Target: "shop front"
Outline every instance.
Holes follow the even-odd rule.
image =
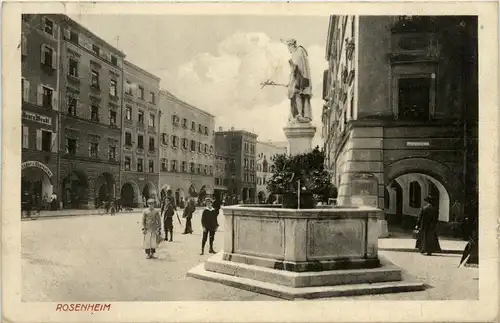
[[[52,195],[56,190],[54,187],[56,180],[53,170],[47,165],[39,161],[29,160],[31,161],[26,161],[21,164],[21,195],[22,206],[24,207],[29,204],[32,205],[38,205],[44,207],[48,207],[49,202]]]

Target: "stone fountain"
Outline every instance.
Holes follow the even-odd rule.
[[[317,298],[423,290],[425,284],[408,278],[400,268],[378,255],[379,221],[384,211],[374,207],[361,205],[351,206],[327,206],[310,209],[288,209],[275,205],[237,205],[222,208],[224,219],[224,246],[222,251],[189,271],[188,276],[286,299]],[[292,56],[290,63],[292,70],[288,86],[291,105],[289,121],[284,131],[289,143],[289,153],[294,155],[312,151],[312,140],[317,129],[311,124],[310,93],[310,83],[304,80],[310,78],[306,52],[291,39],[287,44]],[[263,85],[278,85],[268,81]]]

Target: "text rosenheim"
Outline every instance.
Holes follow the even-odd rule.
[[[73,312],[82,312],[86,311],[91,312],[106,311],[110,311],[111,304],[57,304],[56,309],[56,311]]]

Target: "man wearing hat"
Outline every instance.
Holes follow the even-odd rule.
[[[155,258],[155,252],[161,237],[161,219],[160,215],[158,211],[154,209],[155,201],[154,199],[148,199],[147,203],[148,207],[143,211],[142,224],[142,231],[144,236],[143,247],[145,250],[148,259]]]
[[[173,219],[176,209],[176,207],[174,199],[172,195],[172,191],[168,190],[162,206],[161,209],[161,214],[163,215],[164,219],[165,241],[173,241]],[[170,240],[168,240],[168,235],[170,232]]]
[[[436,201],[433,196],[429,196],[424,199],[425,204],[420,214],[417,224],[415,228],[418,231],[417,234],[416,248],[423,254],[430,255],[441,250],[437,234],[437,225],[439,217],[439,213],[437,208],[435,206]]]
[[[209,247],[210,245],[209,253],[216,253],[213,248],[213,245],[215,237],[215,233],[219,225],[217,220],[218,210],[213,208],[213,200],[209,195],[205,200],[206,207],[202,214],[201,223],[202,223],[203,231],[202,244],[201,255],[203,255],[206,242],[209,236]]]

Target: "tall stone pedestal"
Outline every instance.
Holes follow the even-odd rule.
[[[314,138],[316,131],[316,127],[309,123],[305,123],[291,122],[283,129],[289,143],[289,154],[293,156],[294,155],[311,152],[312,148],[312,139]]]

